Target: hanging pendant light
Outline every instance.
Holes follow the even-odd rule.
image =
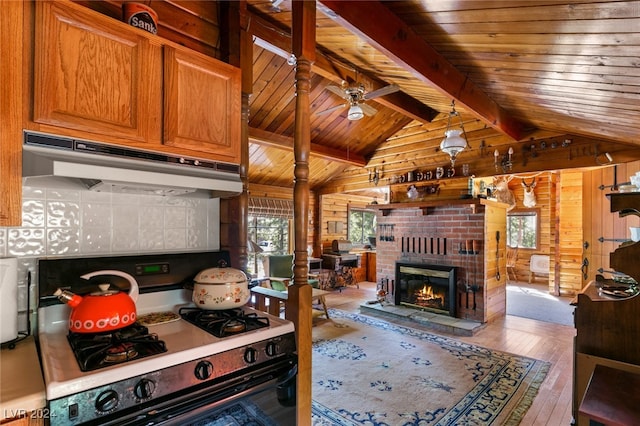
[[[449,114],[447,126],[445,133],[445,137],[440,144],[440,150],[444,152],[450,156],[451,164],[454,167],[457,155],[465,149],[468,145],[466,138],[466,134],[464,130],[462,119],[459,114],[455,109],[454,105],[454,101],[452,101],[452,110]],[[453,116],[457,116],[460,122],[460,130],[456,129],[451,129],[451,122]]]

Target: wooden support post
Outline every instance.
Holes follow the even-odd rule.
[[[311,371],[312,353],[311,349],[312,335],[311,295],[312,289],[308,282],[307,244],[310,189],[308,183],[310,144],[311,135],[310,128],[310,104],[309,97],[311,64],[315,58],[315,41],[316,7],[315,2],[296,0],[292,1],[292,50],[296,58],[296,98],[294,144],[294,191],[293,195],[294,207],[294,274],[293,285],[289,287],[287,308],[285,312],[286,318],[292,320],[296,326],[296,336],[298,356],[297,403],[296,424],[302,426],[311,424],[311,406],[312,400]]]
[[[242,96],[241,101],[240,166],[239,170],[241,179],[243,183],[243,190],[241,194],[228,200],[221,200],[221,211],[227,211],[223,216],[227,218],[228,222],[226,227],[221,227],[221,247],[230,250],[231,266],[246,271],[248,258],[248,178],[249,156],[249,98],[252,92],[253,84],[253,43],[252,36],[247,31],[247,4],[245,0],[238,2],[224,2],[220,4],[222,14],[227,18],[223,20],[225,27],[225,34],[221,43],[224,58],[232,65],[242,69],[241,84]]]

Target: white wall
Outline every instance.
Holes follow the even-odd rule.
[[[32,272],[31,308],[37,307],[37,258],[49,257],[109,256],[113,255],[216,250],[220,249],[219,199],[209,199],[104,193],[85,190],[23,186],[22,227],[0,227],[0,257],[18,257],[18,308],[20,312],[20,330],[26,330],[27,282],[27,270]]]

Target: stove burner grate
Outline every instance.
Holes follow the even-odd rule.
[[[226,337],[238,334],[244,332],[258,329],[269,326],[269,318],[260,316],[254,312],[245,313],[241,308],[223,310],[205,310],[198,308],[184,307],[186,308],[180,308],[179,313],[182,318],[188,322],[204,330],[217,337]]]
[[[70,332],[67,337],[80,368],[84,372],[91,371],[113,365],[162,353],[167,351],[165,342],[158,339],[157,334],[149,333],[147,327],[138,324],[134,324],[122,329],[103,333],[76,333]]]

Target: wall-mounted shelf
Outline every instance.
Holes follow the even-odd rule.
[[[472,213],[475,214],[479,205],[507,206],[507,204],[482,198],[471,198],[463,199],[457,198],[455,199],[441,199],[429,201],[400,203],[378,204],[367,205],[367,208],[381,211],[383,216],[388,216],[392,210],[407,209],[421,209],[423,215],[428,215],[428,208],[447,206],[460,206],[467,205],[472,209]]]
[[[610,200],[610,212],[619,212],[619,216],[622,217],[633,214],[640,216],[640,196],[640,192],[631,192],[627,193],[611,193],[606,195]]]
[[[640,257],[640,243],[634,243],[630,241],[622,243],[610,256],[610,266],[615,270],[619,272],[623,272],[632,277],[637,281],[640,281],[640,268],[636,260]],[[611,204],[611,212],[618,212],[620,217],[631,215],[635,215],[640,217],[640,193],[635,192],[629,193],[613,193],[607,194]]]

